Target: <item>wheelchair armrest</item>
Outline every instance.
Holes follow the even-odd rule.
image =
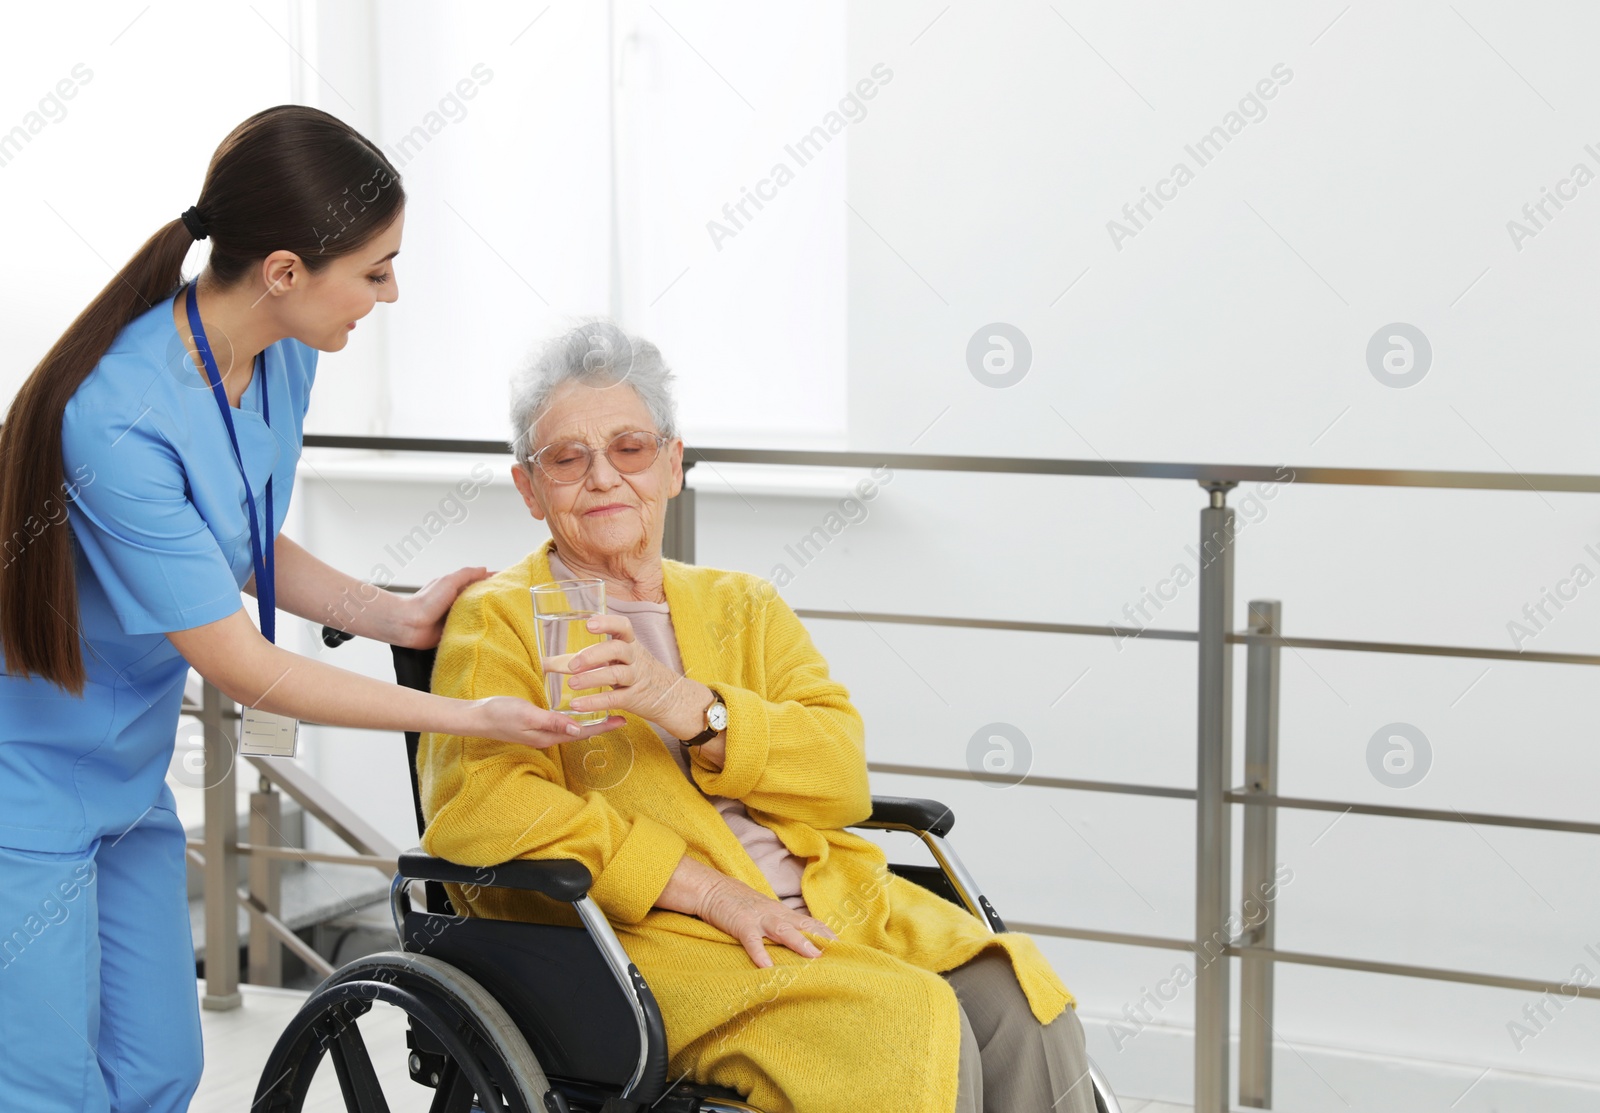
[[[954,820],[953,812],[941,802],[932,799],[872,796],[873,809],[870,818],[852,826],[877,829],[910,829],[943,837],[953,828]]]
[[[454,863],[415,850],[402,853],[398,860],[398,873],[407,880],[433,881],[486,888],[501,888],[537,892],[563,902],[572,903],[585,898],[592,883],[591,874],[581,862],[564,859],[541,860],[518,859],[490,866],[473,867]]]

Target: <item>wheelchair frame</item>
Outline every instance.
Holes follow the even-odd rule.
[[[512,1113],[569,1113],[574,1102],[609,1113],[648,1109],[662,1113],[764,1113],[731,1090],[691,1084],[668,1085],[666,1032],[654,995],[588,892],[593,878],[581,862],[558,859],[521,859],[486,867],[468,867],[414,851],[401,855],[390,892],[390,911],[403,949],[360,958],[332,974],[312,995],[275,1046],[261,1076],[253,1108],[268,1113],[297,1113],[323,1054],[332,1058],[347,1108],[369,1113],[388,1108],[355,1021],[377,1000],[402,1007],[408,1016],[408,1064],[413,1081],[435,1088],[433,1113],[478,1110],[474,1096],[492,1092],[491,1109],[504,1099]],[[945,837],[954,825],[951,809],[935,800],[874,796],[872,816],[854,827],[912,833],[928,848],[936,866],[889,865],[892,871],[965,908],[993,932],[1006,931],[1003,921]],[[572,907],[582,927],[457,916],[443,888],[444,883],[538,893]],[[436,653],[392,646],[398,682],[427,691]],[[1120,1107],[1098,1068],[1090,1061],[1090,1079],[1099,1113],[1120,1113]],[[424,829],[416,762],[419,732],[405,732],[419,836]],[[578,1023],[557,1035],[544,1018],[558,1009]],[[591,1012],[580,1014],[565,1008],[579,991],[589,993]],[[427,891],[427,910],[413,908],[410,887],[420,881]],[[350,636],[325,627],[324,642],[338,645]],[[523,968],[529,978],[500,976],[506,966]],[[607,979],[614,996],[599,995],[595,983]],[[494,951],[494,970],[478,957],[480,951]],[[618,1054],[618,1032],[630,1030]]]

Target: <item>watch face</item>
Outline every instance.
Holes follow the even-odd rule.
[[[720,732],[726,729],[728,718],[727,707],[719,701],[713,703],[707,713],[708,722],[711,728]]]

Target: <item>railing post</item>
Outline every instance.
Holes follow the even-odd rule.
[[[663,557],[688,564],[695,563],[695,491],[687,484],[687,476],[693,462],[684,460],[685,483],[681,492],[667,502],[663,547]]]
[[[1272,1045],[1275,965],[1268,956],[1245,956],[1241,961],[1239,1100],[1241,1105],[1269,1109],[1272,1103]],[[1277,794],[1278,768],[1280,647],[1252,644],[1247,649],[1245,728],[1245,791],[1252,793]],[[1276,808],[1246,804],[1243,819],[1241,898],[1242,943],[1270,948],[1275,940]],[[1248,630],[1254,634],[1281,634],[1282,603],[1274,600],[1254,600],[1248,606]]]
[[[206,928],[206,991],[201,1003],[207,1009],[228,1010],[243,1003],[239,991],[237,808],[233,743],[223,725],[223,716],[232,705],[215,686],[206,681],[203,688],[201,721],[203,725],[206,780],[204,792],[204,912]]]
[[[263,917],[252,908],[248,941],[248,982],[254,985],[282,986],[282,948]],[[249,842],[255,846],[275,846],[282,822],[281,797],[266,778],[261,777],[258,791],[250,796]],[[248,887],[250,895],[275,917],[281,913],[281,861],[261,855],[252,855],[248,867]]]
[[[1231,810],[1225,798],[1232,777],[1232,649],[1227,639],[1232,630],[1235,516],[1225,499],[1233,481],[1204,481],[1209,500],[1200,517],[1200,564],[1196,818],[1195,1024],[1194,1113],[1228,1113],[1230,1106],[1230,967],[1225,951],[1230,941]]]

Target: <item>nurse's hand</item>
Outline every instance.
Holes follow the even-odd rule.
[[[613,715],[597,723],[585,725],[574,724],[568,717],[514,697],[492,697],[470,702],[468,706],[474,721],[470,728],[459,733],[542,749],[565,742],[583,739],[625,725],[624,717]]]
[[[433,648],[439,645],[447,613],[460,592],[470,585],[491,575],[488,569],[480,566],[463,568],[431,581],[409,597],[401,597],[396,605],[396,629],[389,643],[400,646],[421,649]]]

